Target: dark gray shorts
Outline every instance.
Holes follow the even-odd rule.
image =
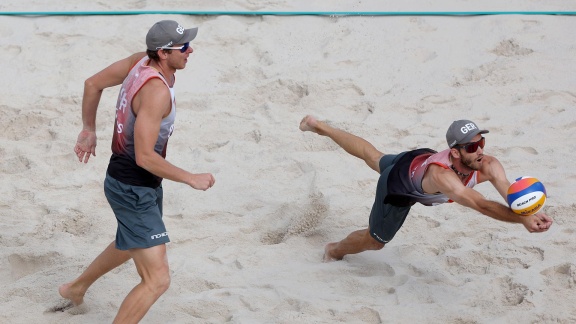
[[[162,207],[163,193],[162,186],[155,188],[128,185],[116,180],[107,174],[104,183],[104,191],[107,199],[116,217],[118,226],[116,236],[116,248],[120,250],[126,250],[136,248],[147,248],[166,243],[170,241],[164,224],[162,218]]]
[[[381,174],[377,186],[375,201],[372,208],[369,221],[369,227],[371,236],[376,240],[382,243],[387,243],[392,240],[396,233],[402,226],[411,206],[402,207],[394,206],[390,204],[385,204],[384,199],[388,193],[388,185],[387,187],[388,176],[393,166],[405,153],[401,153],[397,155],[389,154],[383,156],[379,163]]]

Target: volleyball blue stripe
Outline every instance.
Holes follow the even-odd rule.
[[[524,195],[534,192],[543,192],[546,196],[546,191],[544,186],[541,182],[537,182],[524,189],[517,192],[508,194],[507,199],[508,205],[509,205],[518,198]]]

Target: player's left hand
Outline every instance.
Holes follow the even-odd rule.
[[[95,151],[97,143],[97,139],[95,131],[85,130],[84,129],[79,133],[76,144],[74,148],[74,151],[78,158],[80,162],[87,163],[91,155],[96,156]]]

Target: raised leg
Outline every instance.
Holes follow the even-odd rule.
[[[318,120],[309,114],[303,118],[300,124],[300,130],[305,131],[310,131],[330,138],[347,152],[352,155],[361,159],[371,168],[380,174],[379,165],[380,158],[384,155],[379,151],[370,143],[362,138],[331,126],[323,122]]]

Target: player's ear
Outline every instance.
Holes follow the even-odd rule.
[[[460,151],[456,148],[452,148],[450,149],[450,153],[452,157],[453,158],[458,159],[462,158],[461,157]]]
[[[164,59],[166,59],[168,56],[168,52],[169,54],[170,50],[163,50],[161,49],[157,51],[159,58]]]

